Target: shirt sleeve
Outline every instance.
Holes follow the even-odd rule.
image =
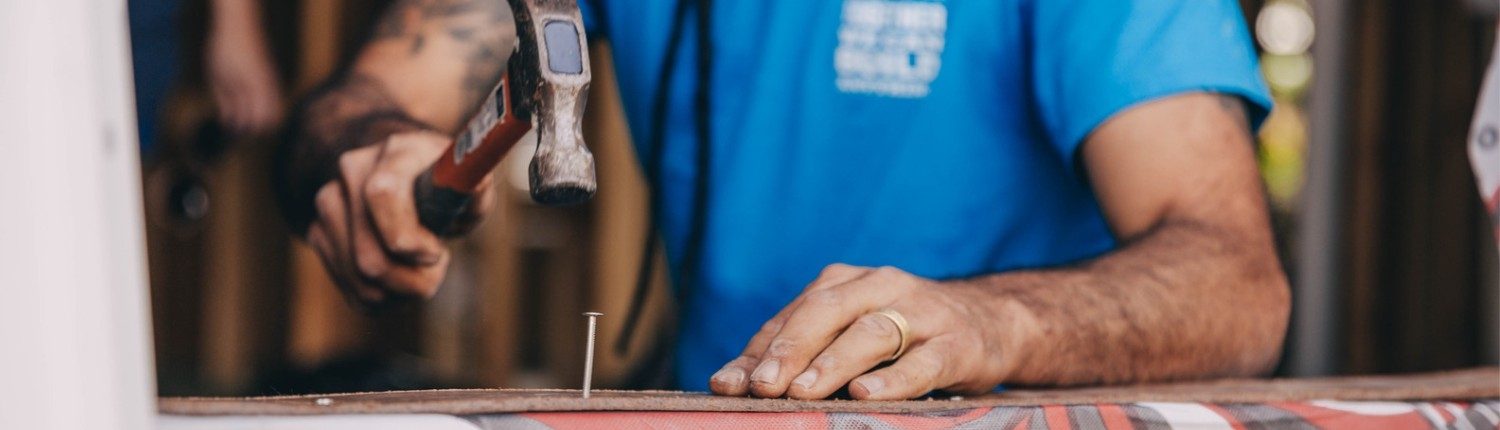
[[[1037,110],[1052,143],[1072,169],[1078,147],[1094,129],[1110,117],[1136,104],[1184,92],[1203,91],[1237,95],[1246,101],[1252,127],[1258,128],[1273,106],[1268,91],[1258,72],[1258,61],[1238,3],[1232,0],[1078,0],[1074,1],[1034,0],[1031,35],[1033,91]]]

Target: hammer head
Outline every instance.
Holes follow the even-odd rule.
[[[529,170],[531,195],[535,202],[550,205],[571,205],[587,201],[597,190],[594,159],[583,140],[581,126],[591,74],[585,35],[580,12],[575,0],[509,0],[517,25],[517,50],[509,62],[509,74],[517,99],[517,110],[531,117],[537,131],[537,149]]]
[[[549,145],[544,144],[539,135],[537,152],[529,165],[530,194],[534,202],[546,205],[555,206],[575,205],[588,201],[597,190],[594,161],[591,153],[580,144],[577,149],[560,149],[563,145],[551,145],[551,151],[545,150]]]

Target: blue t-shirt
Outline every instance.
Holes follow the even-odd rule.
[[[694,279],[676,279],[689,288],[680,323],[677,376],[684,389],[703,390],[711,373],[738,355],[759,326],[790,301],[828,264],[890,265],[927,278],[946,279],[1070,263],[1101,255],[1117,246],[1077,162],[1079,146],[1100,122],[1136,104],[1182,92],[1210,91],[1237,95],[1250,102],[1253,123],[1259,123],[1271,106],[1238,3],[1231,0],[817,0],[713,1],[709,187],[701,260]],[[626,112],[641,160],[660,173],[661,212],[657,214],[674,274],[680,275],[693,208],[697,145],[693,107],[697,74],[695,14],[689,12],[669,92],[662,166],[650,166],[652,107],[672,25],[673,0],[584,0],[585,20],[593,36],[610,40]]]

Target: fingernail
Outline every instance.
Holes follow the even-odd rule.
[[[766,384],[774,384],[779,375],[779,361],[774,359],[763,362],[751,375],[751,381]]]
[[[793,382],[796,385],[804,389],[811,389],[814,382],[816,382],[819,371],[815,368],[810,368],[796,378]]]
[[[867,376],[855,380],[854,383],[859,385],[863,388],[868,396],[872,396],[874,395],[884,388],[884,381],[880,377],[872,376]]]
[[[736,367],[734,368],[724,368],[714,374],[711,379],[725,385],[733,386],[737,386],[743,382],[744,378],[744,371],[741,369]]]

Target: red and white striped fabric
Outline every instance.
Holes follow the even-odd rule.
[[[1460,429],[1471,430],[1500,428],[1500,402],[1371,402],[1310,401],[1242,404],[1178,403],[1141,403],[978,408],[918,414],[829,413],[815,412],[785,413],[641,412],[574,412],[483,415],[463,417],[479,429],[549,429],[584,428],[641,429],[688,428],[741,429],[1021,429],[1025,430],[1066,429],[1148,430],[1161,429]]]

